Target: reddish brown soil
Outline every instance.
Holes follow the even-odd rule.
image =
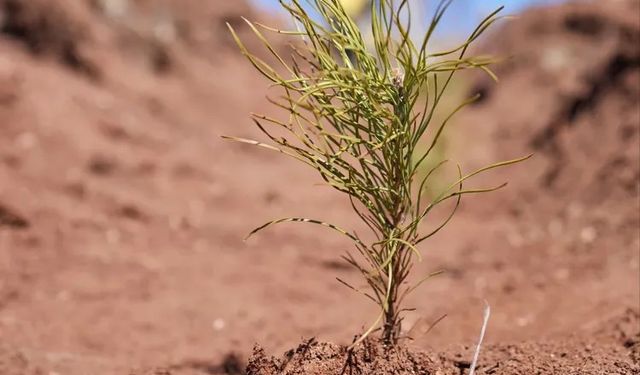
[[[335,276],[358,283],[358,275],[335,260],[350,244],[313,227],[286,225],[241,242],[247,231],[271,218],[289,215],[309,216],[358,228],[344,198],[316,185],[317,177],[296,163],[252,148],[222,142],[218,135],[257,136],[246,116],[249,111],[268,110],[263,97],[265,84],[238,55],[224,30],[226,20],[245,33],[238,16],[255,14],[241,1],[130,1],[127,9],[115,7],[117,1],[0,0],[0,303],[0,374],[241,374],[256,342],[268,353],[283,353],[299,345],[301,338],[346,344],[375,318],[376,308],[335,281]],[[392,369],[447,375],[465,373],[481,321],[483,299],[489,300],[493,311],[480,363],[479,374],[638,374],[639,347],[640,179],[640,33],[638,1],[602,1],[531,11],[492,36],[492,51],[516,56],[497,69],[502,82],[496,86],[480,78],[474,88],[486,94],[484,100],[459,117],[451,134],[459,135],[454,154],[468,170],[484,163],[536,152],[528,163],[490,176],[512,182],[504,192],[468,199],[454,223],[425,246],[425,258],[416,268],[416,276],[441,268],[449,271],[421,288],[408,303],[418,310],[406,317],[407,334],[413,338],[393,354]],[[343,348],[332,344],[313,344],[310,351],[293,353],[292,360],[310,362],[287,373],[328,373],[347,364]],[[373,357],[362,347],[355,358],[366,374],[389,355],[372,346]],[[265,354],[252,358],[250,371],[283,363]],[[448,317],[425,336],[428,325],[446,312]]]
[[[567,337],[525,342],[491,344],[483,347],[482,357],[476,369],[478,374],[569,374],[573,375],[594,374],[635,374],[639,372],[638,357],[640,349],[640,336],[638,332],[640,317],[637,312],[630,309],[626,313],[606,322],[597,330],[584,330],[578,334]],[[346,346],[315,342],[312,338],[279,358],[268,357],[260,346],[256,347],[247,367],[247,374],[261,375],[344,374],[373,374],[377,375],[392,374],[422,374],[455,375],[463,374],[470,369],[474,346],[451,346],[445,351],[435,354],[413,345],[402,344],[398,347],[387,349],[377,342],[367,341],[350,352]]]

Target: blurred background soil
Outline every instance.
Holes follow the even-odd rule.
[[[268,353],[280,354],[310,337],[346,344],[375,318],[377,308],[335,281],[336,276],[358,283],[358,274],[337,260],[350,244],[316,227],[284,225],[242,242],[249,230],[276,216],[307,216],[359,228],[346,199],[318,184],[317,176],[293,161],[248,146],[226,143],[219,135],[257,136],[247,115],[251,111],[271,111],[264,99],[266,84],[239,55],[225,28],[228,21],[249,41],[253,40],[239,17],[266,19],[243,1],[0,0],[0,374],[241,374],[254,343],[259,342]],[[467,170],[498,160],[535,152],[532,160],[473,183],[511,182],[504,192],[468,198],[450,226],[424,246],[425,256],[414,276],[440,269],[449,271],[423,286],[408,302],[418,309],[405,319],[411,345],[427,351],[447,375],[464,373],[481,323],[484,298],[494,309],[479,372],[483,374],[570,373],[631,373],[639,370],[640,346],[640,199],[640,1],[611,1],[576,3],[529,11],[486,38],[482,50],[510,57],[498,66],[499,85],[483,77],[471,77],[470,92],[482,92],[483,99],[458,117],[449,135],[453,157]],[[448,317],[425,336],[429,324],[445,313]]]

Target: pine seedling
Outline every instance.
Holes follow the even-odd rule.
[[[431,51],[433,34],[452,0],[444,0],[440,2],[422,40],[414,41],[411,37],[411,8],[408,0],[376,0],[371,2],[371,41],[367,42],[354,21],[347,15],[339,0],[311,0],[307,3],[320,18],[314,17],[299,0],[280,0],[280,4],[297,26],[295,30],[282,30],[245,20],[272,57],[273,65],[249,51],[230,25],[231,33],[243,54],[259,72],[281,91],[282,95],[269,101],[276,107],[287,112],[289,118],[282,120],[254,113],[253,122],[266,137],[265,142],[235,137],[225,138],[257,146],[289,156],[316,170],[324,182],[347,196],[355,213],[374,234],[368,242],[357,234],[321,220],[293,217],[271,221],[253,230],[250,235],[277,223],[304,222],[325,226],[349,238],[360,256],[348,252],[343,259],[360,272],[370,289],[362,294],[380,306],[379,318],[355,341],[354,346],[379,328],[385,345],[396,345],[399,339],[405,298],[434,273],[409,286],[407,282],[413,263],[420,258],[419,245],[442,229],[451,219],[464,195],[495,191],[507,184],[484,188],[463,189],[463,183],[480,173],[519,162],[527,157],[496,163],[466,174],[458,167],[458,179],[427,201],[425,191],[431,176],[447,162],[439,162],[425,174],[418,172],[441,139],[443,132],[455,113],[478,98],[474,97],[463,102],[448,116],[436,124],[434,115],[455,73],[467,69],[480,69],[495,78],[489,67],[492,60],[486,57],[467,57],[469,46],[498,19],[501,7],[483,19],[462,45],[441,52]],[[451,213],[436,227],[424,232],[420,224],[436,207],[447,201],[453,201]],[[291,46],[292,56],[286,60],[264,35],[270,32],[287,35],[295,39]]]

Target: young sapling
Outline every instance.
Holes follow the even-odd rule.
[[[464,189],[463,184],[470,178],[486,171],[523,161],[526,157],[496,163],[466,174],[458,167],[458,178],[438,194],[427,201],[425,191],[433,174],[448,161],[443,160],[418,178],[419,171],[438,143],[453,115],[465,106],[477,100],[475,96],[463,102],[442,121],[436,122],[434,116],[455,73],[466,69],[480,69],[495,78],[489,67],[493,59],[480,56],[467,56],[468,49],[489,26],[496,22],[500,8],[485,17],[463,43],[451,49],[437,52],[432,49],[433,34],[452,0],[441,0],[423,37],[417,41],[413,38],[409,0],[371,0],[370,41],[345,11],[339,0],[309,0],[307,9],[299,0],[280,0],[280,5],[292,17],[296,30],[282,30],[244,20],[272,57],[272,65],[248,50],[230,25],[230,30],[241,51],[259,72],[281,91],[281,96],[269,100],[289,115],[283,120],[254,113],[253,122],[266,137],[266,142],[234,137],[224,137],[281,153],[295,159],[316,170],[324,182],[347,196],[354,212],[371,231],[373,240],[367,241],[354,232],[320,220],[292,217],[271,221],[253,230],[250,235],[272,225],[287,222],[306,222],[326,226],[351,239],[359,257],[348,252],[343,258],[361,273],[370,290],[362,293],[380,307],[380,313],[374,324],[360,336],[355,345],[379,328],[385,345],[396,345],[400,336],[405,297],[434,274],[428,275],[413,285],[406,285],[413,264],[420,256],[419,245],[442,229],[451,220],[463,195],[495,191],[507,184],[483,188]],[[439,225],[427,231],[420,225],[435,207],[446,201],[453,201],[452,210]],[[286,59],[264,36],[269,32],[287,35],[295,39],[291,46],[292,56]]]

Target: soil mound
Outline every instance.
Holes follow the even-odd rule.
[[[580,204],[588,211],[607,211],[624,221],[624,227],[638,226],[637,204],[627,204],[637,198],[640,178],[639,151],[640,115],[640,20],[637,15],[640,11],[640,4],[635,1],[601,2],[594,1],[532,10],[494,35],[487,50],[495,55],[508,57],[506,62],[497,65],[498,85],[494,85],[485,78],[476,83],[474,90],[483,93],[483,100],[464,115],[464,121],[472,121],[474,128],[487,127],[489,140],[495,153],[492,157],[504,158],[528,151],[534,152],[534,159],[525,167],[508,171],[520,184],[530,187],[517,193],[533,205],[541,205],[542,209],[530,210],[533,214],[544,217],[568,203]]]
[[[0,33],[25,44],[35,54],[48,54],[53,56],[61,62],[76,70],[95,76],[97,72],[92,64],[83,54],[82,45],[84,44],[89,27],[86,23],[89,18],[85,8],[78,2],[65,2],[62,6],[45,0],[37,0],[26,2],[18,0],[2,0],[0,4]]]
[[[594,375],[607,374],[636,374],[640,369],[638,358],[640,313],[631,309],[611,319],[595,330],[582,332],[571,338],[536,342],[489,344],[482,348],[480,360],[476,369],[478,375],[493,374],[497,375],[538,374]],[[374,340],[367,340],[350,354],[346,347],[328,343],[319,343],[313,338],[278,358],[267,356],[261,347],[256,346],[247,366],[247,375],[294,375],[303,374],[332,375],[361,374],[382,375],[386,374],[457,375],[466,373],[469,369],[475,346],[453,347],[437,354],[402,344],[390,350]]]
[[[283,357],[278,359],[266,356],[262,348],[256,347],[247,367],[247,375],[298,375],[307,374],[311,375],[356,374],[386,375],[423,374],[435,374],[435,367],[432,360],[425,353],[419,352],[414,352],[403,346],[391,348],[385,348],[380,342],[373,340],[367,340],[350,352],[347,347],[326,343],[319,343],[313,339],[303,343],[294,350],[285,353]]]
[[[249,31],[241,17],[255,18],[256,14],[245,1],[223,2],[212,2],[196,0],[158,2],[143,0],[65,0],[61,1],[39,0],[28,1],[14,0],[0,0],[0,35],[23,44],[33,53],[40,56],[48,56],[73,69],[95,79],[100,79],[103,72],[107,74],[114,68],[107,66],[105,58],[123,57],[129,59],[136,58],[158,72],[166,71],[179,60],[178,54],[200,54],[211,57],[230,53],[235,46],[227,31],[227,23],[232,24],[242,37]]]

